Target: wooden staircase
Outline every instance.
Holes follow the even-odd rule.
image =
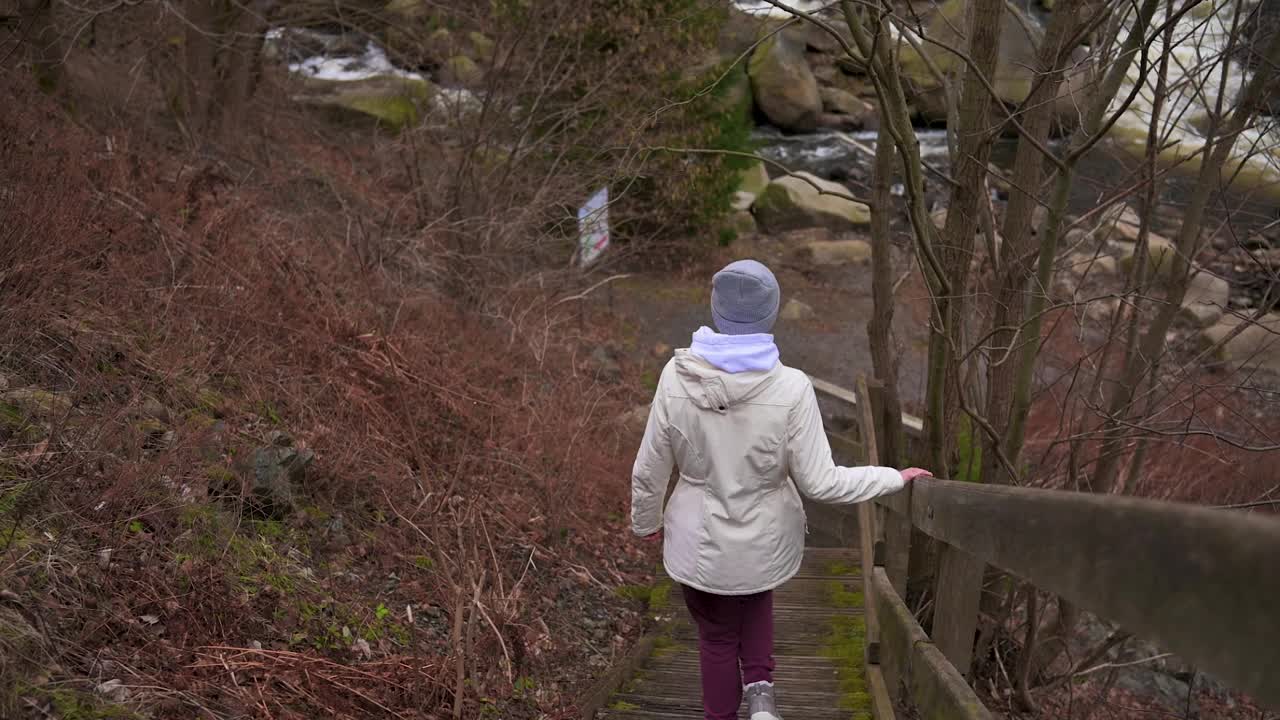
[[[863,668],[863,600],[858,549],[808,548],[799,574],[775,592],[775,682],[780,715],[786,720],[867,720],[871,718]],[[671,624],[649,658],[595,716],[611,720],[702,719],[699,666],[696,630],[676,589],[671,595]],[[745,717],[745,702],[739,716]]]

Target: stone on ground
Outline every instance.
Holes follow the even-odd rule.
[[[1200,337],[1203,348],[1212,347],[1223,341],[1242,324],[1248,325],[1215,352],[1215,358],[1245,369],[1260,368],[1280,373],[1280,313],[1270,313],[1255,322],[1233,315],[1225,315],[1214,325],[1203,330]]]
[[[1199,327],[1209,327],[1222,318],[1228,306],[1230,286],[1227,280],[1210,274],[1208,270],[1201,268],[1191,277],[1188,288],[1180,313],[1181,317]]]
[[[383,75],[363,79],[346,81],[309,78],[304,81],[302,91],[294,96],[294,100],[306,104],[335,107],[370,116],[394,128],[398,128],[415,121],[425,110],[426,104],[434,94],[434,87],[424,79],[392,75]]]
[[[801,321],[809,319],[815,316],[815,312],[813,308],[807,304],[797,299],[791,298],[784,306],[779,314],[779,318],[783,320],[794,321]]]
[[[1173,265],[1176,249],[1173,243],[1167,239],[1153,233],[1149,233],[1146,259],[1147,263],[1147,277],[1151,278],[1169,273]],[[1137,253],[1137,243],[1126,240],[1115,243],[1119,259],[1119,264],[1122,269],[1127,272],[1133,267]],[[1117,223],[1115,227],[1119,230],[1133,227],[1123,223]]]
[[[763,162],[757,161],[747,168],[741,171],[738,190],[755,195],[759,195],[769,183],[770,179],[766,168]]]
[[[812,264],[822,266],[830,266],[861,263],[869,261],[872,255],[871,246],[865,241],[857,239],[822,241],[811,242],[802,247],[801,253],[806,256]]]
[[[769,233],[809,227],[824,227],[837,231],[847,230],[870,222],[870,210],[867,205],[848,198],[852,193],[841,184],[819,178],[809,173],[803,172],[773,180],[756,200],[752,210],[761,225]]]

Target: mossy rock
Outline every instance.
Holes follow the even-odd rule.
[[[762,227],[770,233],[813,227],[824,227],[837,231],[843,231],[870,224],[870,210],[867,205],[844,197],[853,193],[838,183],[822,179],[808,173],[802,172],[773,180],[755,201],[752,211]]]
[[[762,43],[753,51],[747,70],[755,103],[771,122],[781,128],[801,132],[814,130],[823,108],[817,81],[805,57],[803,48],[783,34],[777,34]]]
[[[755,161],[748,167],[740,172],[738,190],[750,193],[757,196],[761,194],[770,182],[770,178],[764,163],[760,161]]]
[[[54,420],[64,418],[72,409],[72,400],[64,394],[36,388],[21,388],[8,391],[0,395],[0,400],[7,405],[18,409],[29,418],[43,420]]]
[[[1171,271],[1176,253],[1176,248],[1173,242],[1163,237],[1150,232],[1147,239],[1147,278],[1167,276]],[[1123,271],[1129,272],[1133,266],[1137,255],[1137,244],[1128,240],[1114,244],[1118,251],[1119,265]],[[1127,227],[1121,223],[1117,223],[1117,228]]]
[[[1044,32],[1034,20],[1013,5],[1006,5],[1001,28],[1000,51],[993,85],[1001,99],[1018,104],[1027,98],[1037,61],[1038,49],[1044,38]],[[926,34],[942,44],[925,43],[921,45],[942,75],[946,76],[963,65],[960,57],[941,46],[964,47],[965,41],[958,31],[964,27],[966,4],[961,0],[946,0],[926,25]],[[939,87],[925,60],[912,45],[904,43],[900,50],[900,67],[918,89],[927,90]]]
[[[489,37],[482,33],[477,31],[472,31],[467,34],[468,42],[472,53],[472,57],[477,60],[487,60],[492,57],[495,45],[493,41]]]
[[[305,92],[295,96],[295,100],[308,104],[340,108],[368,116],[393,129],[399,129],[416,122],[422,115],[436,88],[422,78],[388,75],[353,81],[332,81],[307,79]]]
[[[464,85],[474,85],[479,83],[483,80],[484,72],[475,61],[465,55],[455,55],[446,61],[441,73],[441,80],[447,83],[454,83]]]

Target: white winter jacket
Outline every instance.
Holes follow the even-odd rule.
[[[677,582],[708,592],[725,595],[751,594],[775,588],[796,574],[802,561],[806,523],[800,492],[815,501],[844,504],[860,502],[903,488],[899,471],[884,467],[843,468],[834,465],[812,384],[803,372],[775,362],[770,370],[727,372],[688,350],[678,350],[662,372],[632,475],[632,530],[643,537],[665,528],[664,563],[667,573]],[[674,464],[680,470],[677,485],[663,513],[662,504]]]

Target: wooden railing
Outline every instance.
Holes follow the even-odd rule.
[[[965,679],[971,663],[983,573],[989,564],[1121,625],[1130,633],[1149,639],[1275,710],[1280,708],[1280,520],[1190,505],[1107,495],[986,485],[920,477],[904,491],[875,500],[885,518],[868,502],[859,507],[867,628],[868,685],[877,719],[893,717],[892,702],[904,693],[926,719],[991,718]],[[912,528],[936,540],[940,547],[931,634],[926,634],[904,602]],[[877,463],[874,427],[864,381],[856,393],[836,388],[859,407],[859,429],[869,465]]]

